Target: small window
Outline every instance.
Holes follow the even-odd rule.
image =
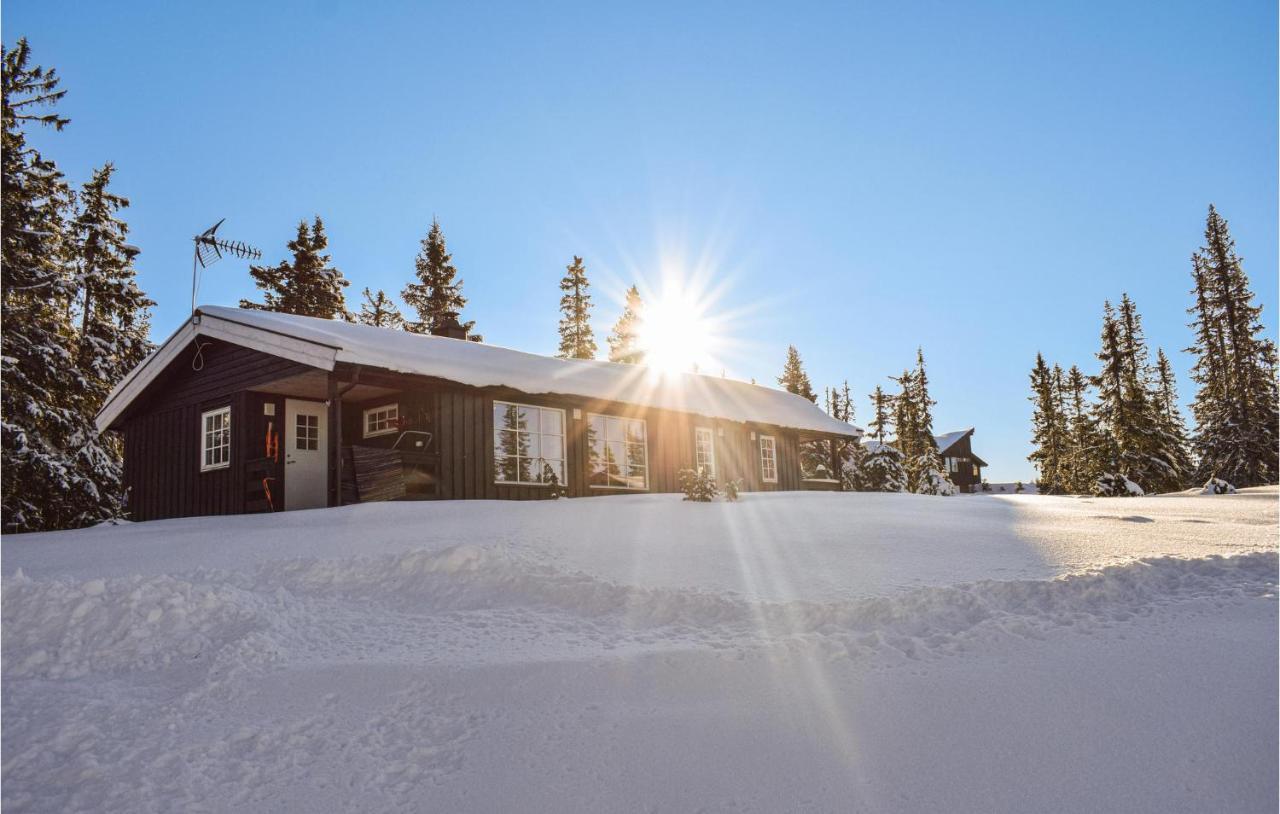
[[[645,420],[598,414],[588,414],[587,440],[588,444],[588,484],[594,488],[613,488],[643,490],[648,489],[647,433]]]
[[[494,476],[497,483],[533,485],[565,484],[565,419],[563,410],[529,405],[494,401]]]
[[[201,471],[209,471],[229,467],[231,443],[230,428],[230,406],[201,413]]]
[[[700,427],[695,429],[695,466],[698,470],[703,471],[713,479],[716,479],[716,468],[714,446],[714,434],[710,428]]]
[[[760,440],[761,468],[763,481],[767,483],[777,483],[777,463],[775,438],[771,436],[761,435]]]
[[[394,433],[398,428],[398,404],[390,404],[363,410],[364,427],[363,436],[367,438]]]
[[[315,451],[319,449],[319,416],[299,413],[296,417],[295,434],[295,441],[296,449],[306,451]]]

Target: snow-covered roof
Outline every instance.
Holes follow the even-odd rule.
[[[934,436],[939,452],[944,452],[966,436],[974,432],[974,428],[970,428],[965,429]]]
[[[817,433],[849,436],[860,435],[861,429],[831,417],[807,399],[784,391],[721,377],[691,373],[661,374],[647,367],[592,360],[559,359],[481,343],[302,316],[218,306],[201,306],[192,320],[170,338],[114,390],[97,418],[99,428],[107,429],[195,334],[224,340],[331,371],[336,363],[357,364],[401,373],[431,376],[476,387],[503,386],[531,394],[558,394],[609,400],[736,421],[763,423]]]
[[[895,449],[889,442],[881,442],[871,438],[864,438],[862,442],[868,453],[876,453],[884,449]]]

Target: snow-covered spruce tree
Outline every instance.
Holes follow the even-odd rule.
[[[1162,348],[1158,348],[1155,372],[1155,390],[1153,397],[1157,410],[1158,426],[1162,444],[1176,475],[1176,486],[1185,486],[1195,478],[1186,426],[1178,406],[1176,377],[1169,361]]]
[[[1137,452],[1141,455],[1142,465],[1130,476],[1149,493],[1176,491],[1186,486],[1176,463],[1180,455],[1176,439],[1166,434],[1158,401],[1156,374],[1151,364],[1141,324],[1141,318],[1132,299],[1124,294],[1118,311],[1125,364],[1127,398],[1131,404],[1128,414],[1134,422],[1134,435],[1138,443]]]
[[[422,239],[420,252],[415,259],[415,271],[416,281],[407,285],[400,295],[405,303],[417,313],[419,320],[406,322],[404,328],[413,333],[428,334],[447,320],[448,316],[460,314],[467,301],[462,294],[463,280],[459,279],[438,220],[434,217],[427,236]],[[474,321],[459,323],[469,332],[474,328]],[[469,335],[472,340],[481,342],[481,337]]]
[[[1088,494],[1093,491],[1095,475],[1101,470],[1099,452],[1102,447],[1102,441],[1092,415],[1092,408],[1087,395],[1089,385],[1088,380],[1078,366],[1073,365],[1068,371],[1063,390],[1063,406],[1068,435],[1067,447],[1064,457],[1064,483],[1067,491],[1074,494]]]
[[[1198,358],[1191,375],[1199,388],[1191,409],[1197,426],[1192,443],[1199,460],[1198,481],[1216,477],[1238,487],[1274,483],[1280,475],[1280,438],[1276,435],[1280,418],[1276,374],[1276,346],[1262,335],[1261,306],[1256,304],[1227,224],[1211,204],[1207,215],[1204,246],[1192,256],[1195,303],[1191,309],[1195,342],[1188,350]]]
[[[896,434],[895,445],[902,454],[906,474],[908,491],[924,494],[954,494],[954,488],[947,488],[943,483],[950,483],[933,434],[931,409],[936,403],[929,395],[927,375],[922,350],[918,349],[916,370],[903,370],[901,377],[890,377],[900,386],[900,391],[893,399],[894,422]]]
[[[1178,454],[1164,433],[1154,392],[1154,379],[1141,329],[1141,320],[1132,301],[1125,294],[1118,314],[1109,301],[1105,303],[1101,347],[1097,357],[1103,363],[1100,372],[1090,380],[1100,395],[1093,412],[1103,436],[1094,481],[1125,486],[1103,489],[1103,493],[1132,494],[1134,490],[1123,485],[1121,477],[1137,484],[1144,492],[1167,491],[1180,488],[1181,484],[1174,460]]]
[[[797,349],[793,345],[789,345],[787,351],[783,372],[777,379],[777,383],[786,391],[803,397],[812,402],[817,403],[817,395],[805,370]],[[838,477],[839,473],[830,472],[831,460],[827,443],[820,441],[810,441],[799,444],[802,474],[806,477]]]
[[[75,246],[68,233],[67,215],[72,195],[57,166],[27,142],[25,128],[34,125],[60,131],[69,121],[51,109],[64,95],[55,71],[31,64],[28,41],[20,39],[12,50],[2,49],[0,184],[3,228],[0,261],[0,378],[0,434],[4,471],[0,484],[0,513],[5,532],[33,531],[83,526],[118,515],[120,506],[118,458],[104,445],[93,424],[93,390],[78,365],[79,342],[74,329],[72,307],[78,295],[74,274]]]
[[[1121,329],[1110,301],[1105,301],[1101,337],[1101,349],[1096,355],[1102,364],[1099,373],[1091,378],[1091,383],[1098,391],[1098,400],[1094,406],[1094,415],[1102,434],[1102,446],[1099,456],[1100,471],[1094,476],[1128,476],[1142,470],[1144,462],[1137,438],[1140,417],[1130,415],[1132,405],[1128,397],[1126,358],[1124,350]]]
[[[932,407],[937,403],[929,397],[928,380],[922,349],[918,347],[917,362],[912,390],[916,402],[915,415],[919,437],[917,461],[913,467],[919,479],[914,490],[917,494],[954,495],[958,491],[948,475],[934,436],[932,422]]]
[[[581,257],[574,256],[573,263],[566,267],[566,273],[560,282],[560,288],[563,293],[560,304],[562,316],[559,324],[560,344],[558,356],[562,358],[583,359],[595,359],[597,346],[590,322],[591,296],[588,292],[590,285],[586,275],[586,270]]]
[[[145,359],[152,349],[149,337],[150,308],[155,304],[137,286],[133,258],[137,251],[126,243],[128,227],[116,214],[129,205],[129,200],[108,190],[115,168],[109,163],[94,172],[91,180],[84,185],[78,198],[71,234],[75,255],[75,270],[80,290],[80,299],[72,305],[79,310],[79,364],[90,390],[91,408],[95,414],[116,384]]]
[[[865,462],[863,467],[862,490],[878,492],[906,492],[907,483],[901,452],[888,442],[892,398],[884,393],[878,385],[871,397],[873,409],[873,417],[868,429],[870,435]]]
[[[628,364],[641,364],[644,360],[644,352],[640,345],[640,333],[643,320],[644,305],[637,287],[633,284],[626,293],[624,309],[607,339],[610,361]]]
[[[864,486],[867,449],[859,440],[838,442],[838,456],[841,463],[841,470],[838,476],[842,483],[842,488],[847,491],[862,491]],[[853,425],[855,418],[855,412],[848,383],[846,379],[839,391],[831,387],[831,398],[832,415],[842,421]]]
[[[1032,395],[1028,398],[1033,402],[1032,426],[1033,430],[1032,441],[1035,450],[1027,457],[1037,468],[1040,491],[1047,494],[1056,494],[1067,491],[1067,466],[1066,462],[1067,432],[1065,417],[1060,409],[1061,397],[1058,379],[1044,361],[1042,354],[1037,353],[1036,362],[1030,375]]]
[[[789,344],[782,375],[778,377],[777,382],[782,388],[788,392],[802,396],[812,402],[816,403],[817,396],[812,387],[811,381],[805,371],[799,354],[795,346]]]
[[[917,410],[918,406],[914,396],[914,375],[908,370],[904,369],[900,377],[890,377],[899,387],[899,392],[891,397],[892,413],[892,421],[895,431],[894,445],[901,454],[908,491],[914,491],[920,481],[919,472],[916,468],[920,462],[920,441],[919,422]]]
[[[405,321],[395,302],[381,288],[375,294],[366,286],[362,292],[363,300],[360,311],[356,317],[356,321],[362,324],[375,327],[399,329],[403,329]]]
[[[323,251],[327,248],[327,238],[321,218],[317,215],[309,228],[305,220],[299,222],[296,235],[286,246],[293,255],[292,261],[282,261],[274,266],[250,266],[249,270],[258,288],[264,292],[262,304],[242,298],[240,307],[330,319],[343,319],[351,322],[352,315],[347,311],[343,289],[349,284],[340,271],[331,265],[330,256]]]

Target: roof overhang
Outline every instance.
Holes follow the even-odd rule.
[[[201,337],[257,348],[271,354],[326,371],[334,369],[338,348],[304,340],[197,311],[159,347],[114,388],[96,417],[95,422],[100,432],[113,428],[116,422],[130,406],[182,351]]]

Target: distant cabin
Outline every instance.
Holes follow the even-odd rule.
[[[971,428],[934,436],[948,476],[961,492],[976,492],[981,490],[982,477],[981,470],[988,464],[973,452],[971,442],[975,429]]]
[[[950,480],[963,492],[976,492],[981,490],[982,479],[981,470],[988,464],[972,451],[971,440],[975,432],[974,427],[939,435],[933,437],[943,460],[944,468]],[[862,442],[869,452],[875,452],[881,443],[868,438]],[[890,439],[884,444],[891,447],[894,442]]]
[[[678,491],[678,471],[702,467],[720,483],[740,479],[745,491],[806,489],[800,465],[800,444],[815,443],[831,453],[833,471],[839,445],[859,438],[862,430],[831,417],[805,398],[768,387],[694,373],[663,375],[643,366],[551,358],[470,341],[455,319],[431,336],[328,320],[235,308],[203,306],[113,391],[97,418],[99,429],[117,431],[123,438],[128,511],[135,520],[302,509],[390,499],[539,499],[561,492],[571,497]]]

